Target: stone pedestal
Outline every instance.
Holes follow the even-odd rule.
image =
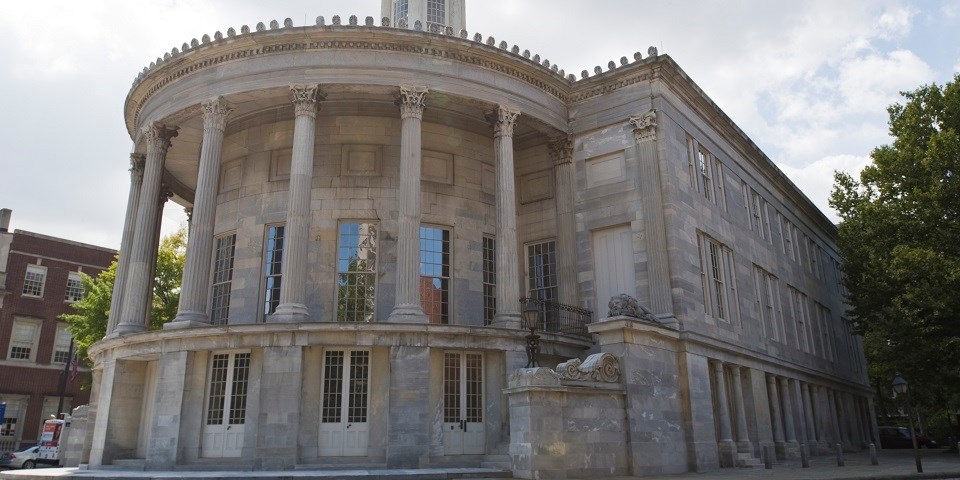
[[[627,436],[625,426],[623,391],[619,385],[596,382],[562,381],[557,373],[545,368],[523,368],[515,371],[510,378],[507,392],[511,420],[509,453],[511,458],[511,470],[516,478],[536,479],[593,478],[604,476],[619,476],[628,474]]]
[[[181,435],[181,408],[183,404],[184,382],[190,368],[188,364],[189,352],[182,351],[161,354],[158,364],[156,396],[154,402],[151,436],[146,454],[146,468],[150,470],[170,470],[178,463],[179,448]]]

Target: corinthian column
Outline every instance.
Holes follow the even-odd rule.
[[[520,292],[517,267],[519,260],[517,249],[517,221],[513,140],[514,125],[521,112],[500,105],[497,110],[494,125],[494,148],[497,179],[496,207],[497,211],[497,239],[496,260],[497,282],[496,286],[497,298],[496,302],[497,310],[492,324],[499,327],[520,328],[520,310],[519,306]]]
[[[557,216],[559,281],[558,293],[560,302],[567,305],[578,306],[576,264],[576,241],[574,216],[573,179],[573,141],[569,138],[563,138],[552,142],[549,146],[551,156],[554,162],[555,170],[555,197]]]
[[[164,329],[181,328],[191,326],[207,326],[211,323],[206,310],[209,288],[209,279],[211,262],[219,167],[227,115],[231,110],[221,96],[201,104],[204,124],[203,135],[194,205],[189,215],[190,227],[177,316],[174,321],[165,325]]]
[[[145,156],[141,154],[133,153],[130,156],[130,186],[123,232],[110,308],[107,334],[112,334],[121,317],[121,303],[127,270],[130,259],[130,250],[132,245],[137,215],[140,191],[143,179]]]
[[[398,221],[397,260],[397,271],[395,297],[395,306],[388,318],[388,322],[413,323],[427,323],[428,319],[421,306],[419,292],[420,267],[419,246],[419,234],[421,215],[421,128],[425,97],[428,91],[425,87],[401,85],[397,103],[400,107],[401,125],[401,150],[398,201],[399,212]]]
[[[155,227],[160,214],[160,206],[159,202],[162,172],[167,150],[171,146],[170,139],[177,135],[177,130],[157,122],[144,127],[142,134],[147,144],[147,153],[144,166],[143,180],[138,201],[136,225],[134,232],[121,302],[121,317],[115,331],[120,335],[145,331],[147,327],[147,302],[150,288],[152,284],[151,274],[152,268],[150,264],[158,246],[155,241]]]
[[[319,85],[293,85],[290,87],[295,108],[295,122],[288,197],[288,209],[286,219],[283,254],[281,267],[282,277],[279,304],[274,314],[269,317],[269,321],[292,323],[303,322],[309,320],[309,313],[305,304],[306,290],[307,251],[310,238],[309,234],[311,213],[310,206],[314,153],[316,113],[322,96],[319,91]]]
[[[783,414],[786,436],[786,441],[789,443],[796,443],[797,440],[794,425],[794,414],[788,380],[784,377],[779,378],[779,382],[783,404]]]

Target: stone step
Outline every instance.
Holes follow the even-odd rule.
[[[385,463],[365,463],[357,462],[355,463],[337,463],[315,464],[297,464],[293,469],[298,471],[305,470],[327,471],[332,470],[382,470],[387,468]]]
[[[348,478],[362,480],[435,480],[513,478],[510,471],[481,468],[433,468],[411,469],[353,469],[331,470],[301,470],[293,472],[269,471],[240,472],[236,471],[225,471],[221,474],[211,475],[210,471],[190,470],[178,471],[171,476],[170,471],[165,475],[154,471],[140,472],[128,470],[124,473],[119,472],[120,468],[105,468],[96,470],[58,469],[47,469],[37,470],[38,475],[17,475],[22,480],[48,480],[54,476],[58,480],[149,480],[159,478],[174,478],[178,480],[209,480],[217,478],[235,478],[245,480],[276,480],[281,477],[290,480],[323,480]]]

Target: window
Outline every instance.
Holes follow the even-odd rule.
[[[706,315],[726,321],[731,321],[733,310],[728,299],[737,299],[734,283],[732,279],[733,263],[732,251],[705,234],[698,234],[698,242],[701,264],[701,276],[704,295],[704,303]]]
[[[71,345],[72,339],[70,330],[66,325],[60,324],[57,328],[55,341],[53,350],[52,363],[64,365],[70,361],[71,351]]]
[[[69,272],[66,286],[65,297],[64,301],[71,303],[81,300],[85,293],[85,289],[82,278],[78,272]]]
[[[756,293],[760,316],[761,325],[765,336],[774,340],[781,340],[785,341],[785,335],[782,335],[782,320],[780,304],[779,280],[768,272],[755,265],[754,268]]]
[[[245,423],[248,384],[251,354],[247,353],[219,353],[212,356],[210,371],[205,425],[241,425]]]
[[[757,232],[760,238],[764,238],[763,219],[763,210],[764,202],[758,193],[751,189],[751,229],[756,232]]]
[[[484,324],[489,325],[492,321],[496,312],[496,248],[495,239],[488,236],[483,236],[483,304],[484,308],[483,312]]]
[[[527,245],[527,267],[528,289],[530,298],[538,299],[547,302],[556,302],[558,298],[558,284],[555,240]],[[555,319],[548,317],[555,314],[553,309],[547,309],[544,304],[542,318],[546,325],[550,325]]]
[[[10,405],[8,405],[8,409],[5,414],[0,423],[0,437],[7,436],[12,437],[16,435],[17,417],[7,416],[8,415],[14,415],[16,412],[9,411]]]
[[[450,231],[437,227],[420,227],[420,295],[421,305],[430,323],[449,324],[450,290]]]
[[[702,192],[707,200],[713,201],[713,192],[712,177],[709,162],[709,155],[702,147],[697,150],[697,166],[702,182]]]
[[[337,296],[337,321],[370,322],[375,319],[375,290],[377,275],[377,225],[372,223],[346,222],[340,224],[337,267],[338,271]]]
[[[20,318],[15,318],[13,324],[8,359],[13,360],[20,360],[33,361],[39,338],[41,323],[40,321]]]
[[[46,273],[46,268],[38,265],[27,265],[27,267],[24,278],[24,283],[22,293],[23,296],[42,297]]]
[[[796,325],[797,335],[797,348],[805,352],[814,353],[817,352],[812,340],[812,330],[810,326],[806,295],[791,286],[789,290],[791,301],[791,312]]]
[[[691,137],[687,137],[688,147],[688,168],[691,185],[703,194],[705,199],[722,207],[726,211],[727,207],[725,195],[723,189],[723,180],[722,165],[719,160]]]
[[[264,318],[268,315],[274,313],[279,303],[282,274],[282,265],[284,230],[284,226],[269,226],[267,230],[266,241],[266,245],[264,251],[265,262],[264,269],[264,282],[265,288],[263,310]]]
[[[232,289],[232,275],[234,259],[236,234],[217,237],[215,247],[215,258],[211,296],[212,302],[210,322],[214,325],[224,325],[228,323],[230,306],[230,297]]]
[[[443,25],[446,23],[445,4],[445,0],[427,0],[427,22]]]
[[[397,25],[401,19],[406,20],[408,16],[408,0],[394,0],[394,21]]]
[[[687,136],[688,160],[688,174],[690,185],[693,189],[699,189],[697,179],[696,172],[696,168],[694,164],[696,145],[695,141],[691,137]]]
[[[818,327],[820,334],[820,339],[821,351],[825,359],[833,361],[834,357],[830,340],[830,336],[828,330],[832,322],[831,313],[826,307],[819,303],[815,303]]]

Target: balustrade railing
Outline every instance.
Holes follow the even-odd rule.
[[[541,312],[539,331],[565,334],[586,337],[590,336],[586,326],[591,322],[592,311],[577,307],[535,298],[520,298],[521,312],[529,301],[538,306]]]

